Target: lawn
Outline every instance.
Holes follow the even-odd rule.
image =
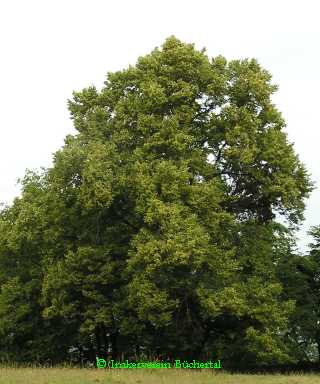
[[[0,384],[95,384],[99,383],[122,384],[207,384],[301,384],[320,384],[320,375],[248,375],[240,374],[234,375],[216,371],[210,372],[206,370],[200,371],[168,369],[141,369],[137,370],[125,369],[115,369],[111,370],[99,369],[57,368],[22,368],[2,367],[0,370]]]

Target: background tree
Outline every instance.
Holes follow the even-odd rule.
[[[320,286],[319,280],[320,274],[320,227],[312,227],[309,233],[313,236],[314,241],[310,246],[310,251],[305,255],[293,255],[285,257],[279,265],[280,278],[284,287],[284,292],[286,297],[291,297],[296,303],[295,310],[290,316],[288,338],[288,344],[292,343],[292,349],[297,353],[297,358],[301,360],[314,361],[320,359],[320,314],[319,310]]]
[[[0,358],[5,361],[11,360],[28,362],[33,361],[45,362],[49,360],[55,362],[62,361],[67,358],[67,348],[72,342],[72,331],[66,325],[62,318],[47,320],[42,317],[41,294],[41,288],[44,274],[43,267],[44,260],[56,247],[60,248],[63,243],[61,237],[57,245],[52,240],[53,228],[48,229],[47,225],[48,212],[50,211],[49,196],[46,192],[46,184],[44,176],[28,172],[22,181],[23,191],[23,198],[16,198],[12,206],[2,210],[0,216],[0,283],[1,287],[0,298],[0,319],[1,351]]]

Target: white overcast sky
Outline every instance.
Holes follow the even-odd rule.
[[[0,202],[9,203],[21,192],[16,179],[23,176],[26,168],[36,169],[52,165],[52,154],[63,145],[65,136],[76,132],[73,128],[67,108],[67,99],[72,97],[72,91],[92,85],[101,88],[107,72],[125,68],[130,64],[134,64],[139,56],[147,54],[155,47],[161,45],[168,36],[173,35],[185,42],[192,43],[199,49],[206,47],[208,56],[224,55],[227,59],[257,58],[261,65],[272,73],[274,81],[280,88],[274,97],[274,101],[286,120],[289,140],[295,144],[295,149],[317,183],[317,188],[307,203],[306,218],[300,234],[299,248],[303,251],[311,240],[305,233],[310,226],[320,224],[320,136],[319,125],[320,103],[320,1],[268,0],[169,0],[154,1],[150,0],[75,0],[0,0]]]

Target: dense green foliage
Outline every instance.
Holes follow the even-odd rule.
[[[222,56],[210,60],[205,54],[171,36],[163,45],[125,70],[109,74],[101,91],[91,87],[75,93],[68,104],[78,135],[66,137],[64,147],[55,154],[53,166],[38,173],[28,172],[22,181],[22,196],[2,210],[0,220],[0,351],[3,359],[28,360],[65,360],[70,346],[89,349],[92,358],[98,353],[143,353],[190,358],[210,357],[219,358],[229,365],[259,365],[295,361],[301,358],[294,351],[294,341],[301,337],[310,346],[320,335],[312,328],[316,320],[317,280],[314,274],[318,264],[319,247],[313,250],[308,261],[295,255],[289,228],[299,225],[303,217],[304,201],[312,189],[309,177],[284,132],[285,122],[270,99],[277,87],[271,83],[271,76],[254,60],[236,60],[228,63]],[[297,285],[297,270],[289,267],[297,260],[307,269],[301,273],[302,285]],[[314,284],[310,302],[302,302],[309,283],[308,275]],[[275,222],[276,214],[287,219],[288,228]],[[291,319],[298,319],[303,326],[296,330]],[[313,318],[307,316],[310,307],[316,309]]]

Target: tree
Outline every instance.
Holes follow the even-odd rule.
[[[62,318],[49,320],[44,319],[42,315],[41,296],[41,289],[43,278],[43,272],[44,257],[49,255],[55,248],[51,238],[46,236],[47,230],[46,225],[47,214],[50,209],[48,202],[49,196],[46,192],[45,177],[29,171],[21,182],[23,187],[23,197],[15,199],[13,205],[2,210],[0,216],[0,284],[1,288],[0,297],[0,333],[1,337],[0,346],[0,359],[6,361],[10,360],[27,362],[36,361],[44,362],[49,360],[53,362],[63,361],[67,356],[67,349],[72,341],[72,329],[66,325]],[[60,238],[59,247],[61,247],[62,242]]]
[[[120,347],[129,353],[141,347],[154,353],[169,353],[176,356],[197,357],[217,351],[231,364],[234,360],[246,355],[250,364],[287,360],[289,356],[277,330],[284,328],[288,314],[292,308],[290,300],[281,300],[281,284],[276,275],[275,256],[272,244],[275,234],[274,219],[277,212],[296,225],[301,221],[306,198],[312,189],[309,177],[283,131],[285,122],[269,98],[276,88],[271,82],[271,75],[260,67],[256,60],[239,60],[228,62],[220,56],[211,60],[201,51],[172,37],[166,40],[161,49],[156,49],[125,70],[109,74],[102,90],[90,87],[74,94],[69,107],[78,135],[66,137],[64,147],[55,154],[53,166],[45,172],[43,192],[45,201],[41,216],[43,231],[39,241],[30,241],[37,250],[43,244],[41,256],[42,274],[41,308],[46,321],[63,321],[72,334],[78,332],[78,343],[87,344],[91,334],[96,334],[96,349],[100,351],[111,346],[114,355]],[[18,228],[19,217],[12,225]],[[229,346],[231,341],[235,347],[233,352]]]
[[[301,360],[313,361],[320,360],[320,314],[319,310],[320,286],[319,278],[320,274],[320,227],[312,227],[309,233],[314,237],[314,243],[310,244],[310,250],[305,256],[297,255],[289,257],[283,259],[280,270],[281,272],[280,278],[283,284],[286,297],[291,297],[296,303],[295,310],[289,318],[290,330],[288,334],[289,339],[293,345],[293,349],[298,353],[298,358]]]

